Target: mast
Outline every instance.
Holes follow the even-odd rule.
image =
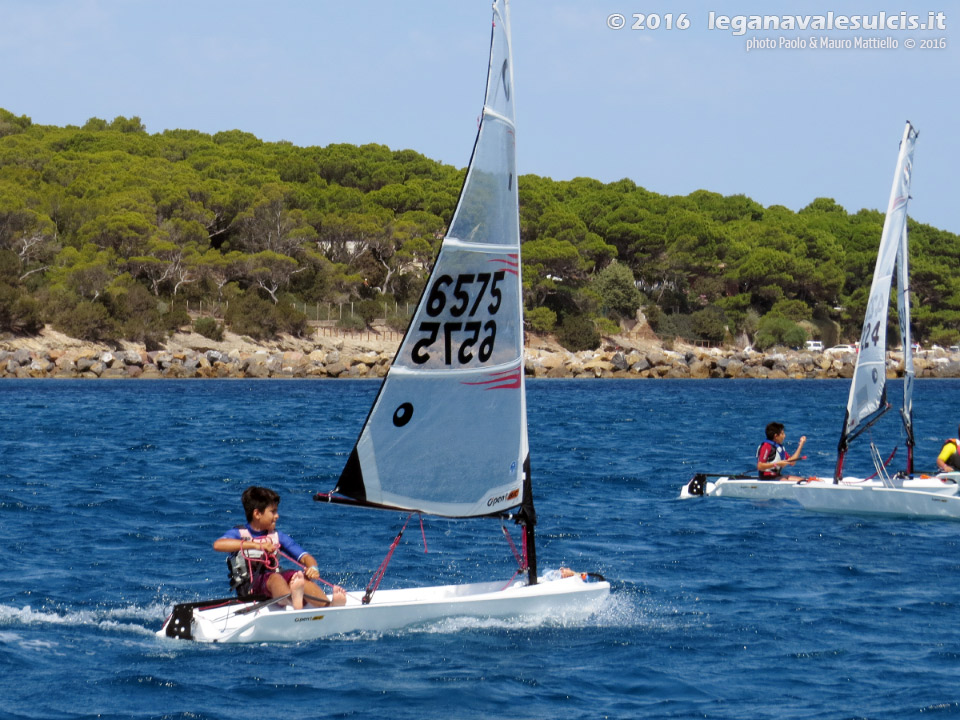
[[[524,464],[524,499],[517,517],[517,522],[523,526],[524,536],[525,557],[527,562],[528,585],[537,585],[538,577],[537,560],[535,538],[536,512],[534,507],[530,474],[529,455]]]
[[[915,375],[912,350],[912,340],[910,324],[911,312],[909,273],[908,229],[904,222],[898,254],[898,311],[900,335],[904,354],[903,399],[900,411],[905,431],[907,450],[907,461],[906,474],[913,475],[914,438],[912,404],[913,387]]]
[[[844,421],[838,446],[838,456],[834,477],[835,484],[841,479],[844,458],[850,442],[880,418],[889,408],[886,397],[886,330],[890,292],[895,264],[900,253],[901,257],[900,268],[906,270],[905,249],[907,208],[912,170],[914,145],[917,133],[908,120],[903,134],[878,251],[878,255],[860,341],[860,347],[848,398]],[[906,291],[908,287],[904,277],[899,284]],[[912,442],[912,423],[907,430]],[[912,412],[910,408],[904,407],[905,412]],[[909,398],[905,395],[905,407]]]

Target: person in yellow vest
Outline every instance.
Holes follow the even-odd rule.
[[[937,466],[943,472],[949,472],[960,471],[960,452],[957,451],[960,446],[960,439],[956,438],[949,438],[945,442],[937,458]],[[958,437],[960,437],[960,427],[958,427]]]

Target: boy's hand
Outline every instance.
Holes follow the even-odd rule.
[[[269,553],[275,553],[279,549],[279,545],[268,539],[259,540],[260,548]]]

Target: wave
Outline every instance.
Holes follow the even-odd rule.
[[[156,622],[165,616],[165,607],[157,604],[144,607],[132,606],[113,608],[81,609],[70,609],[63,611],[44,609],[36,610],[30,606],[18,607],[0,604],[0,627],[39,626],[95,627],[104,630],[144,635],[154,635],[156,629],[129,620],[139,620]],[[0,641],[4,641],[4,636],[10,633],[0,633]]]

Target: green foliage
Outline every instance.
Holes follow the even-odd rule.
[[[177,331],[192,324],[192,320],[184,306],[177,304],[173,304],[165,311],[161,317],[162,322],[165,328],[170,331]]]
[[[620,263],[612,263],[597,274],[591,283],[592,288],[600,298],[602,309],[612,314],[613,317],[628,318],[633,318],[642,301],[643,297],[636,286],[633,274],[627,266]]]
[[[166,304],[160,302],[143,286],[133,281],[128,277],[113,284],[110,295],[112,315],[119,325],[120,335],[125,339],[142,342],[150,349],[156,349],[165,338],[169,327],[164,315],[167,310]]]
[[[19,117],[0,107],[0,137],[21,133],[31,127],[32,123],[31,119],[24,115]]]
[[[479,238],[486,230],[483,201],[461,209],[456,228],[449,228],[465,172],[415,153],[374,144],[299,148],[285,142],[264,142],[240,129],[210,134],[184,129],[149,135],[139,117],[91,118],[81,128],[35,125],[30,118],[0,109],[0,283],[5,284],[2,322],[16,333],[46,321],[74,327],[90,336],[137,338],[154,343],[188,320],[152,308],[139,315],[129,307],[148,305],[135,286],[174,308],[185,298],[206,303],[231,301],[230,326],[247,326],[253,336],[305,332],[305,319],[291,311],[289,300],[299,303],[415,303],[420,296],[443,234]],[[608,184],[584,177],[565,182],[525,174],[518,181],[525,307],[530,328],[541,330],[581,318],[580,330],[566,330],[578,346],[587,326],[632,317],[642,301],[652,326],[664,337],[719,340],[721,322],[735,334],[756,332],[762,315],[832,327],[846,340],[858,336],[884,216],[875,210],[848,211],[829,198],[817,198],[798,213],[781,206],[764,207],[741,194],[727,197],[702,189],[677,198],[655,194],[626,179]],[[960,326],[960,236],[910,221],[914,335],[924,344],[952,337]],[[406,328],[406,313],[387,319],[393,327]],[[245,321],[235,305],[241,302],[254,316]],[[478,190],[490,179],[476,175]],[[359,322],[373,319],[365,310]]]
[[[553,333],[557,322],[557,314],[552,310],[546,307],[539,307],[525,312],[525,319],[531,330],[540,333]]]
[[[197,333],[215,341],[222,341],[224,336],[224,330],[223,325],[219,323],[212,317],[199,317],[193,321],[193,329]]]
[[[574,315],[565,317],[557,335],[558,342],[566,349],[572,352],[595,349],[599,346],[601,338],[590,318],[580,315]]]
[[[811,308],[805,303],[799,300],[792,300],[784,299],[775,303],[771,309],[770,314],[776,316],[783,317],[793,321],[798,322],[811,319],[812,315]]]
[[[355,314],[361,318],[366,326],[371,326],[376,318],[383,317],[385,313],[384,303],[380,301],[372,299],[367,299],[359,302],[355,303],[354,310]]]
[[[692,314],[690,320],[690,326],[696,338],[718,344],[724,340],[727,331],[725,314],[718,306],[710,306]]]
[[[367,323],[359,315],[347,314],[338,319],[337,323],[337,327],[345,330],[356,331],[361,331],[367,329]]]
[[[5,283],[0,282],[0,331],[11,332],[18,334],[36,334],[43,326],[41,311],[38,301]]]
[[[60,331],[72,337],[95,342],[108,342],[116,339],[118,334],[118,328],[116,323],[105,306],[101,302],[82,301],[73,308],[61,311],[54,319],[53,324]]]
[[[272,303],[259,297],[256,293],[246,293],[231,302],[225,316],[225,322],[233,332],[258,340],[271,339],[281,332],[301,336],[307,328],[307,316],[287,302]]]
[[[807,333],[798,325],[785,317],[769,314],[761,318],[753,343],[758,350],[764,351],[774,346],[779,345],[795,348],[802,347],[807,339]]]
[[[607,317],[599,317],[594,320],[595,327],[600,334],[608,336],[618,334],[621,330],[619,323]]]
[[[673,313],[675,314],[661,314],[658,324],[654,331],[662,338],[667,339],[681,338],[684,339],[694,339],[696,335],[692,325],[692,316],[688,314]]]
[[[276,336],[280,329],[274,310],[275,306],[271,303],[259,297],[254,293],[244,295],[230,303],[225,316],[225,321],[232,331],[240,335],[248,336],[256,340],[268,339]]]

